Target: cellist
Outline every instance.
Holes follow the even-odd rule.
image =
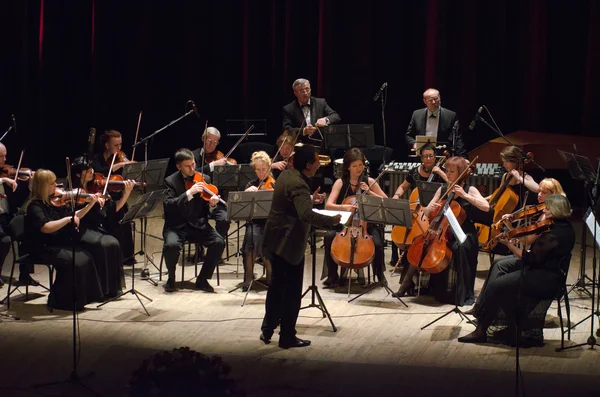
[[[242,289],[244,292],[248,290],[250,282],[254,279],[254,265],[256,257],[261,256],[266,270],[267,284],[269,284],[271,279],[271,262],[262,252],[264,229],[267,219],[256,219],[251,224],[247,224],[242,247],[244,262],[244,280]],[[267,153],[263,151],[257,151],[252,154],[251,163],[257,177],[254,181],[249,181],[244,191],[273,190],[275,181],[270,171],[271,167],[271,159]]]
[[[477,209],[485,212],[489,211],[489,204],[474,186],[457,184],[453,186],[452,191],[456,197],[455,201],[463,208],[466,214],[466,218],[462,225],[463,230],[467,237],[466,241],[461,244],[456,243],[452,245],[452,260],[449,267],[454,265],[454,269],[457,273],[457,280],[454,288],[457,288],[456,301],[458,305],[470,304],[474,303],[474,287],[479,247],[477,237],[477,232],[471,219],[471,212]],[[447,270],[440,273],[431,275],[430,280],[436,300],[446,303],[455,303],[455,293],[446,296]],[[463,157],[452,157],[444,163],[449,184],[457,181],[459,176],[465,171],[467,164]],[[401,297],[405,295],[414,285],[413,278],[418,269],[414,266],[410,266],[402,283],[395,295]],[[425,209],[426,216],[442,206],[441,198],[447,186],[442,186],[438,190],[429,204]]]
[[[387,197],[379,185],[373,178],[367,177],[364,173],[365,163],[366,159],[363,153],[358,148],[350,148],[345,153],[343,159],[343,165],[342,178],[336,180],[328,197],[325,208],[329,210],[348,211],[352,211],[357,207],[349,204],[342,204],[345,198],[362,193],[382,197]],[[333,260],[331,256],[331,246],[336,233],[334,230],[326,232],[324,239],[324,262],[323,273],[327,272],[327,278],[322,284],[327,287],[334,287],[338,285],[340,277],[337,271],[337,265]],[[384,269],[383,234],[379,227],[373,224],[369,224],[367,228],[368,234],[372,235],[375,248],[375,256],[373,264],[374,274],[379,276]],[[364,278],[359,278],[359,282],[364,283]],[[324,278],[325,274],[321,276]]]

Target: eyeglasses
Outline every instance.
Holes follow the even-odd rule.
[[[266,168],[255,168],[255,171],[262,172],[266,172],[270,169]]]
[[[435,102],[440,101],[440,97],[438,96],[439,97],[429,98],[428,98],[424,100],[428,103],[432,103]]]
[[[310,88],[296,89],[296,92],[301,93],[307,93],[311,91],[311,88],[309,87]]]
[[[208,140],[207,138],[206,143],[215,144],[215,145],[219,143],[219,142],[217,139],[216,141],[209,139]]]
[[[421,158],[427,159],[433,158],[437,157],[433,154],[426,154],[421,156],[423,157]]]

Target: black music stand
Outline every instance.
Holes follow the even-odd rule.
[[[137,181],[135,182],[146,182],[147,186],[150,187],[157,186],[162,187],[169,161],[169,158],[165,158],[161,159],[148,160],[145,172],[145,181],[143,177],[145,162],[138,162],[124,165],[123,170],[123,180],[131,179]]]
[[[333,149],[346,149],[350,147],[363,148],[372,148],[374,145],[374,128],[372,124],[337,124],[324,127],[324,144],[326,148]]]
[[[267,119],[226,119],[226,129],[227,136],[243,136],[248,129],[252,126],[255,126],[251,133],[248,134],[248,136],[267,136]]]
[[[409,202],[408,200],[400,199],[383,198],[376,196],[370,196],[366,194],[357,195],[357,204],[361,220],[371,223],[386,225],[386,224],[404,226],[408,226],[412,224],[412,217]],[[390,294],[394,293],[389,287],[383,269],[384,263],[378,265],[377,282],[369,286],[364,292],[349,300],[351,302],[377,287],[382,287]],[[396,297],[404,306],[409,307],[400,297]]]
[[[120,223],[132,222],[137,219],[147,218],[148,214],[156,208],[157,204],[163,201],[166,195],[166,190],[160,190],[147,193],[140,196],[136,202],[136,203],[131,206]],[[140,295],[151,302],[152,300],[135,289],[135,269],[132,269],[131,276],[131,289],[128,290],[108,300],[97,306],[98,308],[123,296],[129,293],[133,294],[139,301],[147,315],[150,316],[150,315],[139,296]],[[142,239],[142,243],[145,249],[146,245],[146,234],[143,230]],[[148,256],[144,253],[145,258],[144,265],[146,269]]]
[[[213,172],[212,183],[220,189],[229,190],[234,189],[239,191],[244,189],[248,183],[256,179],[256,175],[251,165],[247,164],[237,165],[233,165],[215,166]]]
[[[273,191],[256,191],[252,192],[238,191],[230,192],[227,209],[229,220],[246,220],[246,225],[250,225],[250,232],[253,233],[252,225],[255,219],[266,219],[270,211],[273,195]],[[257,280],[252,279],[249,284],[241,306],[244,306],[248,295],[254,283],[259,285],[268,290],[266,285]],[[253,237],[252,233],[249,237],[250,249],[253,249]],[[228,292],[230,293],[240,288],[240,286],[238,286]]]
[[[574,180],[583,181],[583,191],[584,197],[588,195],[595,183],[596,177],[596,173],[587,157],[559,150],[557,150],[560,156],[566,164],[569,173]],[[595,281],[586,275],[586,260],[587,238],[587,229],[584,221],[582,225],[580,255],[580,267],[579,278],[572,284],[567,292],[569,294],[576,288],[581,290],[591,297],[592,293],[586,288],[590,286],[593,290]]]
[[[426,207],[431,201],[434,197],[438,189],[445,184],[436,182],[419,181],[421,182],[417,182],[417,185],[419,197],[419,205],[422,207]]]

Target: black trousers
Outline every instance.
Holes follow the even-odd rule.
[[[125,285],[123,269],[123,261],[121,247],[118,240],[114,236],[89,229],[83,232],[80,239],[81,247],[92,255],[102,290],[105,296],[112,297],[121,292]]]
[[[11,249],[11,240],[7,232],[10,223],[11,217],[7,213],[3,213],[5,214],[0,215],[0,276],[1,276],[4,263]],[[33,266],[25,264],[20,264],[19,268],[20,273],[18,278],[22,280],[27,278],[29,274],[34,272]]]
[[[476,318],[479,314],[479,309],[482,303],[485,299],[486,291],[489,282],[495,280],[500,277],[519,269],[521,263],[518,258],[514,255],[510,255],[494,260],[485,281],[481,291],[476,301],[475,313],[474,314]]]
[[[199,243],[207,248],[199,278],[208,279],[212,278],[214,270],[220,258],[225,246],[224,238],[216,231],[210,225],[206,224],[201,228],[186,227],[182,229],[173,230],[169,229],[163,231],[164,244],[163,249],[163,253],[167,269],[169,274],[169,278],[174,280],[176,267],[184,242],[188,242]]]
[[[261,328],[266,337],[271,337],[278,325],[280,325],[280,340],[292,340],[296,334],[295,328],[301,304],[302,287],[303,283],[304,259],[298,264],[293,265],[281,257],[267,250],[266,255],[271,260],[272,266],[272,274],[271,283],[267,292],[265,307],[265,315]]]
[[[211,218],[215,220],[216,223],[215,226],[216,231],[225,239],[229,231],[230,223],[227,219],[227,209],[222,203],[218,203],[216,207],[211,214]]]

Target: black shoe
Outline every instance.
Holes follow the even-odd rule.
[[[38,281],[29,276],[28,276],[24,278],[19,277],[18,284],[21,286],[27,285],[32,286],[39,286],[40,284]]]
[[[214,288],[210,285],[206,279],[198,277],[195,282],[196,288],[206,292],[214,292]]]
[[[281,340],[279,342],[279,347],[284,349],[300,347],[305,347],[310,346],[311,342],[310,340],[303,340],[299,338],[295,337],[289,341]]]
[[[169,278],[165,284],[163,286],[165,292],[171,293],[176,291],[174,279]]]
[[[472,308],[464,312],[464,314],[469,315],[475,315],[477,313],[478,309],[478,305],[476,303]]]
[[[264,342],[264,344],[270,344],[271,342],[271,336],[267,336],[263,331],[260,336],[260,340]]]
[[[1,288],[3,287],[5,283],[3,279],[1,277],[0,280],[0,288]]]
[[[339,284],[339,278],[329,278],[329,277],[323,282],[323,286],[329,288],[336,288]]]
[[[358,284],[362,286],[363,286],[367,283],[366,282],[364,277],[358,277],[357,280]]]
[[[479,335],[474,332],[465,336],[458,338],[458,342],[465,343],[485,343],[487,340],[487,334]]]

